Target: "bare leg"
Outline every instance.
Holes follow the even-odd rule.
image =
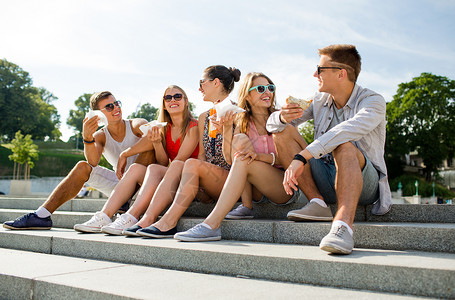
[[[362,170],[364,167],[366,162],[363,155],[352,143],[348,142],[337,147],[333,152],[334,157],[337,170],[337,175],[335,185],[335,187],[337,198],[338,209],[333,221],[340,220],[345,222],[352,227],[358,202],[362,191],[363,183]]]
[[[189,206],[197,194],[200,185],[212,198],[217,198],[220,194],[225,181],[229,172],[222,168],[204,161],[193,159],[188,159],[185,163],[182,173],[182,177],[177,192],[175,199],[166,214],[157,222],[152,225],[162,231],[166,231],[171,229],[176,226],[177,222]]]
[[[168,206],[171,204],[179,184],[184,164],[184,162],[176,160],[172,162],[165,173],[161,172],[165,169],[158,170],[158,167],[165,168],[165,167],[155,165],[156,171],[152,171],[150,172],[162,173],[155,175],[154,181],[148,182],[143,186],[147,188],[143,193],[139,195],[134,204],[130,209],[129,212],[137,218],[146,210],[145,214],[137,224],[139,226],[143,228],[147,227],[154,223],[158,217],[164,210]],[[163,179],[158,181],[159,177]],[[139,205],[135,205],[137,201]],[[143,201],[144,198],[147,201]]]
[[[274,143],[277,150],[278,161],[285,169],[289,166],[293,159],[294,155],[300,152],[305,149],[307,145],[303,138],[298,132],[296,128],[289,124],[285,129],[285,130],[279,133],[273,134]],[[304,169],[303,173],[298,179],[299,187],[304,193],[308,200],[315,198],[323,199],[323,197],[320,193],[314,181],[311,173],[311,169],[309,164],[307,164]]]
[[[247,164],[247,160],[243,161],[239,158],[236,158],[230,171],[222,192],[214,209],[204,222],[214,229],[218,228],[224,218],[234,205],[244,188],[245,182],[249,182],[263,194],[267,196],[272,201],[278,203],[284,203],[288,201],[291,196],[286,194],[282,184],[284,172],[264,162],[257,161]]]
[[[136,190],[136,184],[142,184],[146,171],[146,167],[140,164],[135,163],[129,167],[126,173],[115,187],[108,200],[104,205],[102,210],[107,216],[111,218],[126,201],[133,196]]]
[[[55,212],[61,205],[77,196],[77,195],[83,186],[85,182],[89,179],[92,168],[87,162],[83,161],[79,161],[66,177],[64,178],[54,190],[42,206],[46,209],[51,213]]]

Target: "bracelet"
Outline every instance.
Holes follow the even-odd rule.
[[[270,154],[272,155],[273,159],[271,165],[274,166],[276,157],[275,158],[275,153],[271,152]]]
[[[307,164],[307,160],[302,155],[298,154],[296,154],[293,159],[294,160],[298,160],[302,162],[303,162],[304,166],[305,165]]]
[[[87,144],[91,144],[95,142],[95,138],[94,137],[92,141],[86,141],[84,138],[83,141],[86,145]]]

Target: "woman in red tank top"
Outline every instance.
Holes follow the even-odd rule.
[[[167,122],[166,126],[159,128],[155,126],[148,131],[147,136],[143,138],[134,146],[122,152],[121,156],[127,157],[153,149],[155,153],[156,163],[145,166],[135,163],[129,168],[115,188],[102,210],[107,216],[112,217],[123,204],[134,195],[137,185],[141,186],[136,200],[129,210],[112,223],[102,227],[101,231],[108,234],[121,235],[124,229],[131,227],[137,223],[139,218],[146,210],[158,186],[163,181],[161,185],[165,185],[170,190],[176,190],[184,162],[188,158],[197,158],[199,149],[198,144],[199,139],[198,124],[190,112],[188,98],[183,89],[175,85],[171,85],[166,89],[163,97],[158,120],[160,122]],[[169,178],[167,181],[162,178]]]

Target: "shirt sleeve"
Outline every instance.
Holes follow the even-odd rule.
[[[274,111],[269,117],[267,121],[266,128],[268,132],[273,133],[277,133],[281,132],[285,129],[288,124],[281,122],[280,117],[280,115],[281,111]],[[289,124],[294,126],[295,127],[313,118],[313,101],[307,109],[306,109],[301,117],[290,122]]]
[[[312,143],[305,148],[311,153],[313,157],[318,159],[328,153],[332,152],[335,148],[344,143],[354,141],[358,141],[375,129],[385,118],[386,110],[386,104],[384,98],[378,94],[373,94],[361,100],[357,107],[358,111],[353,117],[340,123],[322,135]]]

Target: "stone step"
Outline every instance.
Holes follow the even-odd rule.
[[[355,220],[360,221],[383,222],[404,222],[427,223],[455,223],[455,205],[419,204],[395,204],[387,214],[382,216],[376,216],[371,213],[371,206],[360,206],[357,210]],[[259,203],[254,205],[254,213],[256,218],[271,219],[286,219],[286,215],[290,210],[299,209],[307,203],[306,197],[302,196],[297,202],[284,206],[277,206],[270,203]],[[60,207],[58,211],[95,212],[101,210],[106,200],[107,199],[74,199],[69,201]],[[0,209],[16,209],[35,210],[47,199],[43,198],[15,198],[2,196],[0,199]],[[205,204],[194,201],[185,214],[185,216],[192,217],[205,217],[210,213],[215,204]],[[331,205],[332,212],[336,213],[336,205]]]
[[[375,249],[404,250],[411,250],[455,253],[455,224],[441,223],[403,223],[355,222],[354,227],[354,237],[356,247]],[[233,240],[288,244],[300,244],[317,246],[323,237],[330,231],[331,222],[298,222],[275,220],[251,219],[249,220],[223,220],[222,228],[223,239]],[[69,212],[56,212],[52,217],[55,228],[63,228],[72,229],[74,224],[83,223],[91,218],[92,213]],[[20,210],[10,210],[0,209],[0,223],[24,215],[27,211]],[[178,231],[184,231],[201,222],[202,218],[183,217],[178,224]]]
[[[0,244],[4,248],[8,248],[60,255],[155,267],[182,271],[232,276],[244,276],[250,278],[284,282],[329,286],[432,297],[455,298],[455,254],[411,251],[377,250],[356,248],[352,254],[347,256],[329,255],[317,247],[225,240],[215,242],[195,243],[179,242],[173,239],[156,239],[128,238],[120,236],[107,236],[100,234],[83,234],[67,229],[56,229],[41,231],[15,231],[0,229]]]
[[[190,299],[289,299],[302,297],[313,299],[396,299],[410,299],[414,297],[360,290],[350,290],[346,289],[252,279],[245,276],[231,277],[218,275],[195,273],[127,264],[29,252],[0,248],[0,260],[2,268],[0,275],[0,299],[30,299],[32,294],[34,299]]]

